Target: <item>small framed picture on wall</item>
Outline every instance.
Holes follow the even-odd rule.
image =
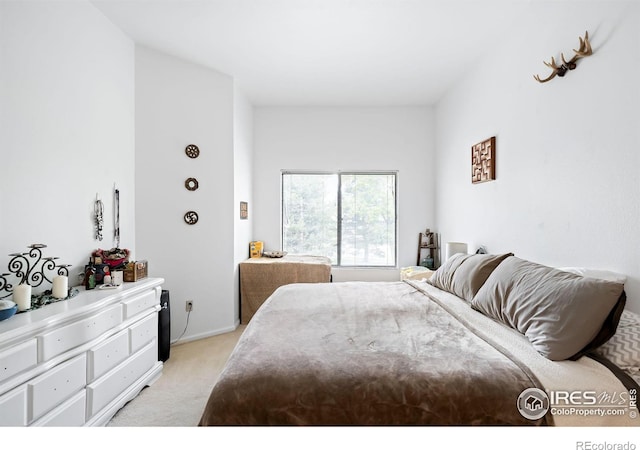
[[[241,201],[240,204],[240,219],[244,220],[248,219],[248,203],[246,202]]]

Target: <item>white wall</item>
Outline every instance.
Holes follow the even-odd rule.
[[[70,269],[71,276],[81,272],[93,249],[113,247],[113,183],[121,190],[121,245],[135,252],[134,143],[134,44],[87,1],[70,2],[0,2],[0,272],[6,272],[10,252],[27,251],[26,246],[35,243],[47,244],[44,255],[61,257],[59,262],[74,265]],[[92,217],[96,193],[103,199],[105,207],[104,241],[95,241]],[[72,276],[70,282],[77,285],[77,278]]]
[[[442,241],[467,241],[473,248],[484,244],[491,253],[511,251],[520,257],[553,266],[584,266],[617,271],[628,275],[627,291],[630,309],[640,311],[640,184],[638,180],[640,137],[638,129],[640,122],[640,61],[637,57],[640,40],[640,5],[611,2],[558,2],[535,5],[521,23],[515,23],[513,33],[437,105],[437,184],[436,207],[437,227],[442,233]],[[470,146],[495,134],[497,141],[497,180],[473,186],[470,180]],[[594,54],[578,62],[577,69],[541,85],[533,79],[532,74],[546,75],[551,71],[541,63],[562,52],[569,57],[586,29],[590,33]]]
[[[191,340],[234,329],[238,320],[237,308],[234,304],[234,218],[237,213],[234,196],[234,91],[233,80],[226,75],[138,45],[135,52],[136,70],[136,234],[138,259],[148,259],[150,275],[164,277],[166,281],[164,288],[170,291],[172,340],[176,340],[183,332],[187,323],[186,300],[193,300],[194,306],[182,341]],[[194,225],[187,225],[182,218],[189,209],[197,212],[200,220]],[[200,156],[194,160],[186,156],[184,149],[191,143],[200,148]],[[193,192],[185,189],[184,182],[189,176],[199,180],[199,189]]]
[[[282,169],[303,170],[398,170],[398,228],[399,246],[398,259],[399,267],[416,264],[418,233],[428,227],[434,229],[434,172],[433,159],[434,145],[433,110],[428,107],[374,107],[370,108],[326,107],[256,107],[254,111],[254,238],[265,242],[265,249],[280,249],[280,177]],[[334,270],[334,280],[357,279],[398,279],[398,270],[363,270]]]
[[[240,89],[236,85],[234,99],[234,216],[234,317],[240,317],[239,304],[240,300],[239,291],[239,263],[247,259],[249,251],[249,244],[252,240],[253,206],[252,188],[253,171],[252,167],[253,159],[253,107]],[[240,219],[239,206],[241,201],[248,203],[249,212],[248,219]]]

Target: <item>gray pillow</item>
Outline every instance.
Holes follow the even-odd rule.
[[[427,282],[434,286],[453,294],[470,302],[496,267],[506,258],[513,255],[512,253],[498,255],[480,254],[467,255],[469,254],[456,254],[449,258],[431,277]]]
[[[460,265],[469,255],[458,253],[446,260],[445,263],[438,268],[426,282],[445,291],[450,292],[452,290],[451,286],[454,273]]]
[[[551,360],[575,359],[585,352],[605,343],[615,332],[625,300],[623,284],[581,276],[510,256],[504,260],[492,273],[471,302],[473,308],[523,333],[539,353]]]

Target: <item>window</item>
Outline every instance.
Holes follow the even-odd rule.
[[[283,250],[295,254],[310,254],[330,257],[334,265],[354,267],[361,266],[396,267],[396,172],[352,172],[322,173],[282,172],[282,236]]]

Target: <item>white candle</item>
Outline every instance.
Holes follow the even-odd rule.
[[[19,311],[23,311],[27,310],[31,308],[31,295],[32,287],[27,284],[21,284],[14,287],[13,292],[13,300],[17,305]]]
[[[67,297],[68,293],[68,277],[61,275],[54,277],[53,282],[52,289],[52,293],[53,297],[59,299],[63,299]]]

